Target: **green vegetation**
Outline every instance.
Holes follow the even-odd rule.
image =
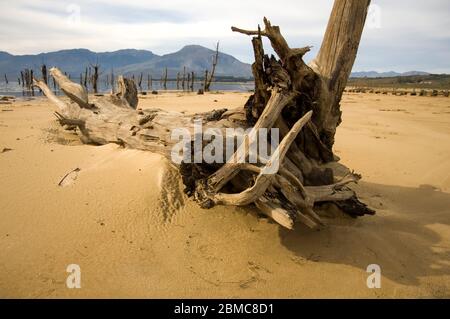
[[[431,74],[429,75],[399,76],[395,77],[373,78],[351,78],[348,83],[348,86],[353,87],[364,87],[385,88],[426,89],[435,89],[450,90],[450,75],[444,74],[439,75],[437,74]]]

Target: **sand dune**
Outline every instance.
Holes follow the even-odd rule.
[[[17,100],[12,105],[0,105],[0,297],[295,297],[450,297],[450,98],[380,96],[372,94],[346,94],[342,100],[344,121],[338,131],[336,151],[342,162],[363,175],[363,181],[356,187],[362,199],[378,212],[376,216],[354,219],[331,212],[326,219],[328,226],[318,233],[301,226],[294,231],[288,231],[257,215],[252,208],[216,207],[210,210],[203,210],[182,194],[182,186],[168,163],[158,155],[134,150],[125,150],[116,145],[96,146],[82,145],[77,138],[61,130],[52,115],[53,107],[46,99]],[[166,93],[143,97],[140,102],[142,108],[155,107],[191,113],[217,108],[242,106],[249,94],[241,93],[211,94],[200,96],[193,94]],[[82,275],[82,289],[68,289],[65,285],[68,264],[80,264]],[[366,267],[370,264],[380,264],[382,272],[382,289],[368,289]],[[57,185],[69,173],[62,186]]]

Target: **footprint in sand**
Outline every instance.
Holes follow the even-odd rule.
[[[169,165],[165,165],[165,167],[161,169],[158,183],[160,190],[160,195],[158,203],[158,212],[162,218],[164,222],[171,222],[173,217],[184,207],[185,203],[185,196],[183,190],[183,186],[180,182],[179,173]]]

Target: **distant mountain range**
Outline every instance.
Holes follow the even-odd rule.
[[[385,78],[389,77],[406,76],[427,75],[430,73],[418,71],[413,71],[401,73],[396,72],[392,71],[388,72],[384,72],[380,73],[375,71],[370,71],[366,72],[352,72],[351,77],[354,78]]]
[[[198,45],[187,45],[177,52],[159,56],[150,51],[130,49],[108,52],[97,53],[86,49],[76,49],[30,55],[12,55],[6,52],[0,52],[0,71],[1,79],[5,73],[11,81],[15,81],[22,70],[26,68],[34,69],[39,75],[41,66],[44,62],[49,67],[56,66],[74,77],[79,77],[88,65],[99,63],[101,74],[109,74],[113,68],[116,75],[120,74],[129,75],[135,74],[137,76],[141,73],[150,74],[155,78],[160,78],[167,66],[168,76],[173,78],[186,67],[187,72],[193,72],[202,77],[206,69],[210,70],[215,51]],[[219,61],[216,70],[216,76],[239,77],[252,78],[251,65],[241,62],[232,56],[219,51]]]
[[[39,75],[41,65],[45,63],[48,67],[56,66],[74,77],[78,78],[90,64],[99,64],[101,75],[110,74],[113,68],[115,74],[134,75],[138,76],[141,72],[146,75],[151,74],[155,79],[159,79],[167,66],[169,78],[173,78],[186,67],[187,72],[195,72],[197,76],[202,77],[206,69],[210,70],[214,51],[198,45],[189,45],[176,52],[164,55],[157,55],[150,51],[144,50],[127,49],[110,52],[102,52],[98,53],[85,49],[75,49],[32,55],[14,55],[0,51],[0,79],[6,74],[10,81],[15,81],[22,70],[26,68],[34,69]],[[220,52],[216,72],[217,76],[225,77],[252,78],[251,65],[242,62],[230,55]],[[353,72],[350,77],[357,78],[380,78],[419,75],[428,75],[428,73],[416,71],[398,73],[393,71],[380,73],[375,71],[367,72]]]

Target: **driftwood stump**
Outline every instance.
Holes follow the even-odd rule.
[[[225,164],[185,161],[174,165],[180,172],[188,195],[192,196],[202,207],[209,208],[215,205],[254,205],[264,214],[272,218],[284,227],[292,229],[296,220],[312,228],[318,228],[324,223],[314,210],[324,203],[331,203],[352,216],[359,216],[375,213],[358,200],[355,193],[347,184],[359,181],[360,176],[337,164],[337,159],[332,150],[336,129],[341,121],[340,101],[355,59],[370,0],[336,0],[322,46],[316,59],[309,65],[304,63],[303,57],[311,48],[290,48],[281,33],[280,28],[264,18],[264,29],[248,30],[232,27],[233,31],[252,36],[252,42],[255,55],[253,70],[255,81],[255,92],[246,103],[245,107],[233,110],[217,110],[191,116],[159,109],[135,110],[137,92],[135,87],[123,84],[119,94],[89,99],[85,88],[72,82],[58,69],[53,68],[50,72],[63,91],[70,99],[72,103],[66,103],[56,97],[43,81],[34,82],[59,108],[57,115],[60,124],[75,128],[83,142],[95,144],[117,143],[126,147],[156,152],[170,159],[176,142],[172,139],[171,132],[178,128],[192,129],[194,121],[200,120],[204,129],[213,128],[224,131],[228,128],[250,129],[241,138],[242,142],[231,156],[225,156]],[[256,163],[248,163],[248,145],[254,142],[258,131],[263,128],[278,128],[282,140],[269,159],[258,158]],[[264,55],[262,37],[267,37],[278,57]],[[281,165],[274,172],[268,174],[277,159]],[[243,163],[235,160],[239,156],[244,158]],[[183,89],[185,82],[185,70],[183,76]],[[190,143],[197,143],[195,137]]]

